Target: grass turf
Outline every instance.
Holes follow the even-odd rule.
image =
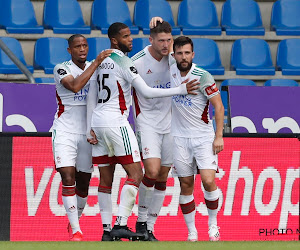
[[[84,250],[102,250],[100,249],[109,250],[172,250],[196,249],[211,250],[233,250],[231,249],[247,250],[260,249],[267,250],[298,249],[300,248],[300,241],[290,241],[286,242],[278,241],[260,241],[228,242],[190,242],[122,242],[54,242],[0,242],[0,250],[29,250],[33,249],[52,250]]]

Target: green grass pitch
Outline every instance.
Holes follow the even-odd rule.
[[[0,250],[32,250],[30,249],[38,250],[86,250],[159,250],[181,250],[188,249],[211,250],[230,250],[234,249],[243,250],[252,250],[257,249],[270,250],[295,249],[300,250],[300,241],[278,242],[280,241],[260,241],[228,242],[230,241],[224,242],[176,242],[129,242],[82,242],[6,242],[0,241]]]

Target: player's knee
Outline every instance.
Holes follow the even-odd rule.
[[[145,170],[145,173],[147,177],[153,179],[157,179],[157,178],[159,174],[159,170],[155,169],[149,169]]]
[[[70,186],[75,185],[75,178],[73,176],[69,175],[65,175],[63,176],[62,177],[62,184],[65,186]]]
[[[214,178],[207,178],[209,179],[202,180],[203,185],[205,190],[208,191],[209,191],[215,187],[216,186]]]

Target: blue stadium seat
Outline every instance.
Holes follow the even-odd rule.
[[[133,25],[131,20],[130,13],[127,3],[123,0],[114,0],[113,5],[111,0],[95,0],[92,5],[91,20],[91,27],[94,29],[100,29],[103,34],[107,34],[110,25],[115,22],[121,22],[126,24],[130,29],[132,34],[139,34],[139,28]]]
[[[158,16],[162,17],[165,21],[169,22],[172,27],[172,34],[174,35],[178,35],[181,33],[181,29],[179,27],[175,27],[175,25],[171,8],[170,4],[167,1],[163,0],[139,0],[135,3],[134,14],[134,24],[138,26],[141,30],[142,29],[144,34],[150,34],[150,32],[149,23],[152,17]]]
[[[96,58],[99,53],[103,50],[109,49],[110,47],[110,42],[109,38],[101,37],[94,37],[90,38],[87,38],[87,41],[89,46],[89,50],[87,58],[88,61],[91,61]]]
[[[289,79],[269,79],[271,80],[267,80],[264,84],[264,86],[283,86],[298,87],[299,85],[295,80]]]
[[[300,10],[300,1],[298,0],[280,0],[275,2],[274,2],[271,14],[271,29],[272,31],[276,31],[276,35],[300,35],[300,20],[299,16]]]
[[[134,38],[133,41],[133,46],[132,46],[133,48],[131,52],[130,52],[128,56],[131,57],[135,55],[137,53],[143,49],[147,46],[150,45],[149,39],[147,38]]]
[[[283,40],[278,44],[277,55],[276,66],[277,70],[281,70],[283,75],[300,75],[300,39],[285,39],[287,40]]]
[[[25,60],[22,48],[20,43],[17,39],[9,37],[0,37],[0,38],[5,44],[14,54],[28,69],[32,74],[33,72],[33,67],[28,65],[27,64]],[[17,67],[14,63],[4,52],[0,47],[0,73],[3,74],[22,74],[21,70]]]
[[[228,79],[226,80],[225,80],[221,83],[220,88],[221,97],[224,107],[224,113],[226,117],[228,113],[228,95],[227,91],[223,90],[222,89],[223,86],[256,86],[256,84],[254,81],[247,79]]]
[[[217,45],[216,42],[210,39],[202,38],[193,38],[192,40],[194,44],[195,58],[194,56],[193,62],[197,64],[199,66],[208,71],[213,75],[224,75],[224,67],[223,67],[221,62],[219,50]]]
[[[275,69],[273,65],[271,55],[270,48],[267,42],[261,39],[247,38],[243,39],[236,40],[233,44],[231,54],[231,63],[230,70],[236,70],[236,75],[275,75]]]
[[[225,30],[227,35],[265,35],[265,30],[262,24],[262,19],[260,11],[259,6],[254,0],[227,0],[224,4],[222,10],[221,25],[223,30]]]
[[[209,0],[183,0],[180,4],[178,10],[178,26],[181,27],[182,31],[184,35],[221,35],[222,32],[219,23],[216,8],[214,3]]]
[[[43,24],[46,29],[53,29],[53,32],[59,34],[72,34],[77,33],[86,34],[90,34],[91,30],[90,26],[85,25],[83,18],[82,12],[79,3],[75,0],[46,0],[44,5],[44,9]]]
[[[44,37],[46,38],[41,38],[36,41],[34,51],[34,68],[36,69],[40,69],[44,70],[45,74],[53,74],[53,70],[56,64],[61,63],[63,62],[71,59],[71,57],[67,50],[68,46],[68,44],[67,40],[63,38],[53,37],[47,38],[49,37]]]
[[[55,83],[54,78],[48,77],[42,77],[40,78],[35,78],[35,82],[38,83],[44,83],[51,84]]]
[[[0,0],[1,7],[0,8],[0,28],[4,28],[9,33],[37,33],[41,34],[44,32],[44,28],[42,26],[38,25],[33,7],[33,6],[30,0]]]

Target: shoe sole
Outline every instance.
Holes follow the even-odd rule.
[[[143,241],[143,237],[137,236],[126,237],[112,236],[113,241],[121,241],[121,239],[128,239],[130,241]]]

